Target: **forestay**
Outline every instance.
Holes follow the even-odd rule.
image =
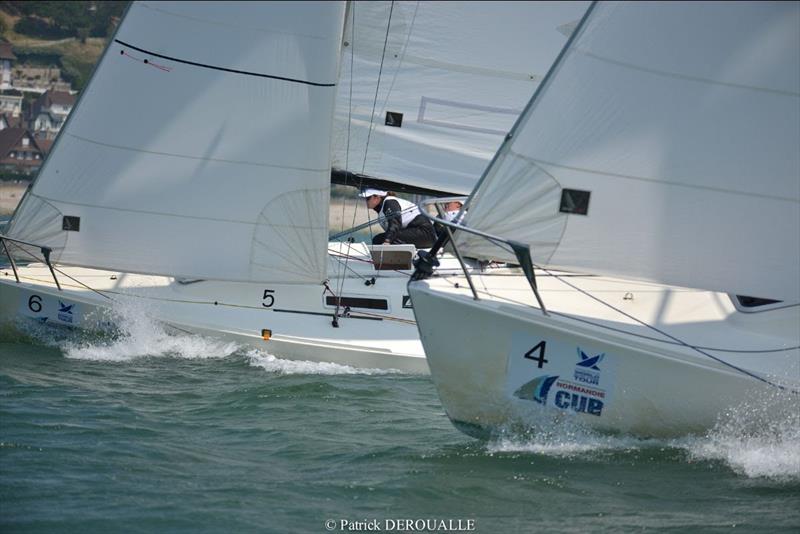
[[[54,259],[60,263],[172,276],[247,281],[318,282],[325,279],[332,119],[345,8],[341,2],[138,2],[129,9],[40,174],[10,224],[10,236],[54,247]],[[79,231],[64,231],[62,225],[76,222],[63,216],[79,217]]]
[[[351,2],[346,23],[339,92],[337,99],[334,145],[334,167],[419,187],[462,194],[470,192],[490,160],[588,6],[588,2],[425,2]]]
[[[636,278],[675,285],[792,301],[800,300],[800,8],[797,2],[627,2],[596,4],[522,117],[511,140],[505,143],[471,199],[467,222],[468,226],[530,244],[535,262],[558,268]],[[462,234],[458,241],[474,256],[515,259],[494,246]],[[587,215],[576,214],[578,195],[564,190],[589,191]]]

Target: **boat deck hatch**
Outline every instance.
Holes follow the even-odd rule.
[[[412,261],[416,251],[415,245],[373,245],[370,250],[374,268],[377,270],[404,270],[412,268]]]

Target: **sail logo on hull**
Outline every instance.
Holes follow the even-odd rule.
[[[514,396],[526,400],[532,400],[541,404],[546,404],[549,390],[559,377],[555,376],[542,375],[526,383],[514,392]]]
[[[58,319],[63,322],[69,323],[73,323],[73,310],[74,304],[70,304],[68,305],[59,300]]]
[[[600,369],[597,365],[606,357],[604,353],[589,357],[579,346],[577,350],[580,360],[575,367],[573,378],[577,381],[593,385],[599,385],[600,377]]]

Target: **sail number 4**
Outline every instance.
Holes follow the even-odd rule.
[[[524,354],[524,358],[532,360],[538,362],[538,368],[541,369],[545,363],[548,363],[548,361],[545,357],[545,353],[546,341],[542,340],[536,345]]]
[[[265,289],[263,294],[262,301],[262,306],[266,308],[272,307],[275,301],[274,290]]]

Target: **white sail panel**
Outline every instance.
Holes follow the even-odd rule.
[[[351,4],[347,19],[336,113],[334,145],[334,167],[421,187],[464,194],[470,192],[503,139],[563,46],[573,26],[584,14],[589,2],[358,2]]]
[[[132,4],[39,176],[11,223],[9,235],[55,247],[53,258],[61,263],[182,277],[250,281],[317,282],[325,279],[331,130],[345,5],[331,2],[144,2]],[[63,231],[61,218],[52,214],[80,217],[80,231]],[[278,200],[304,198],[309,204],[287,213]],[[269,212],[281,213],[281,224],[276,224]]]
[[[535,262],[558,268],[631,277],[675,285],[792,301],[800,300],[800,20],[800,3],[626,2],[597,5],[523,117],[512,140],[504,144],[484,180],[474,192],[466,222],[468,226],[530,244]],[[563,190],[590,191],[587,215],[561,211]],[[475,256],[514,259],[488,243],[461,235],[459,242]]]

